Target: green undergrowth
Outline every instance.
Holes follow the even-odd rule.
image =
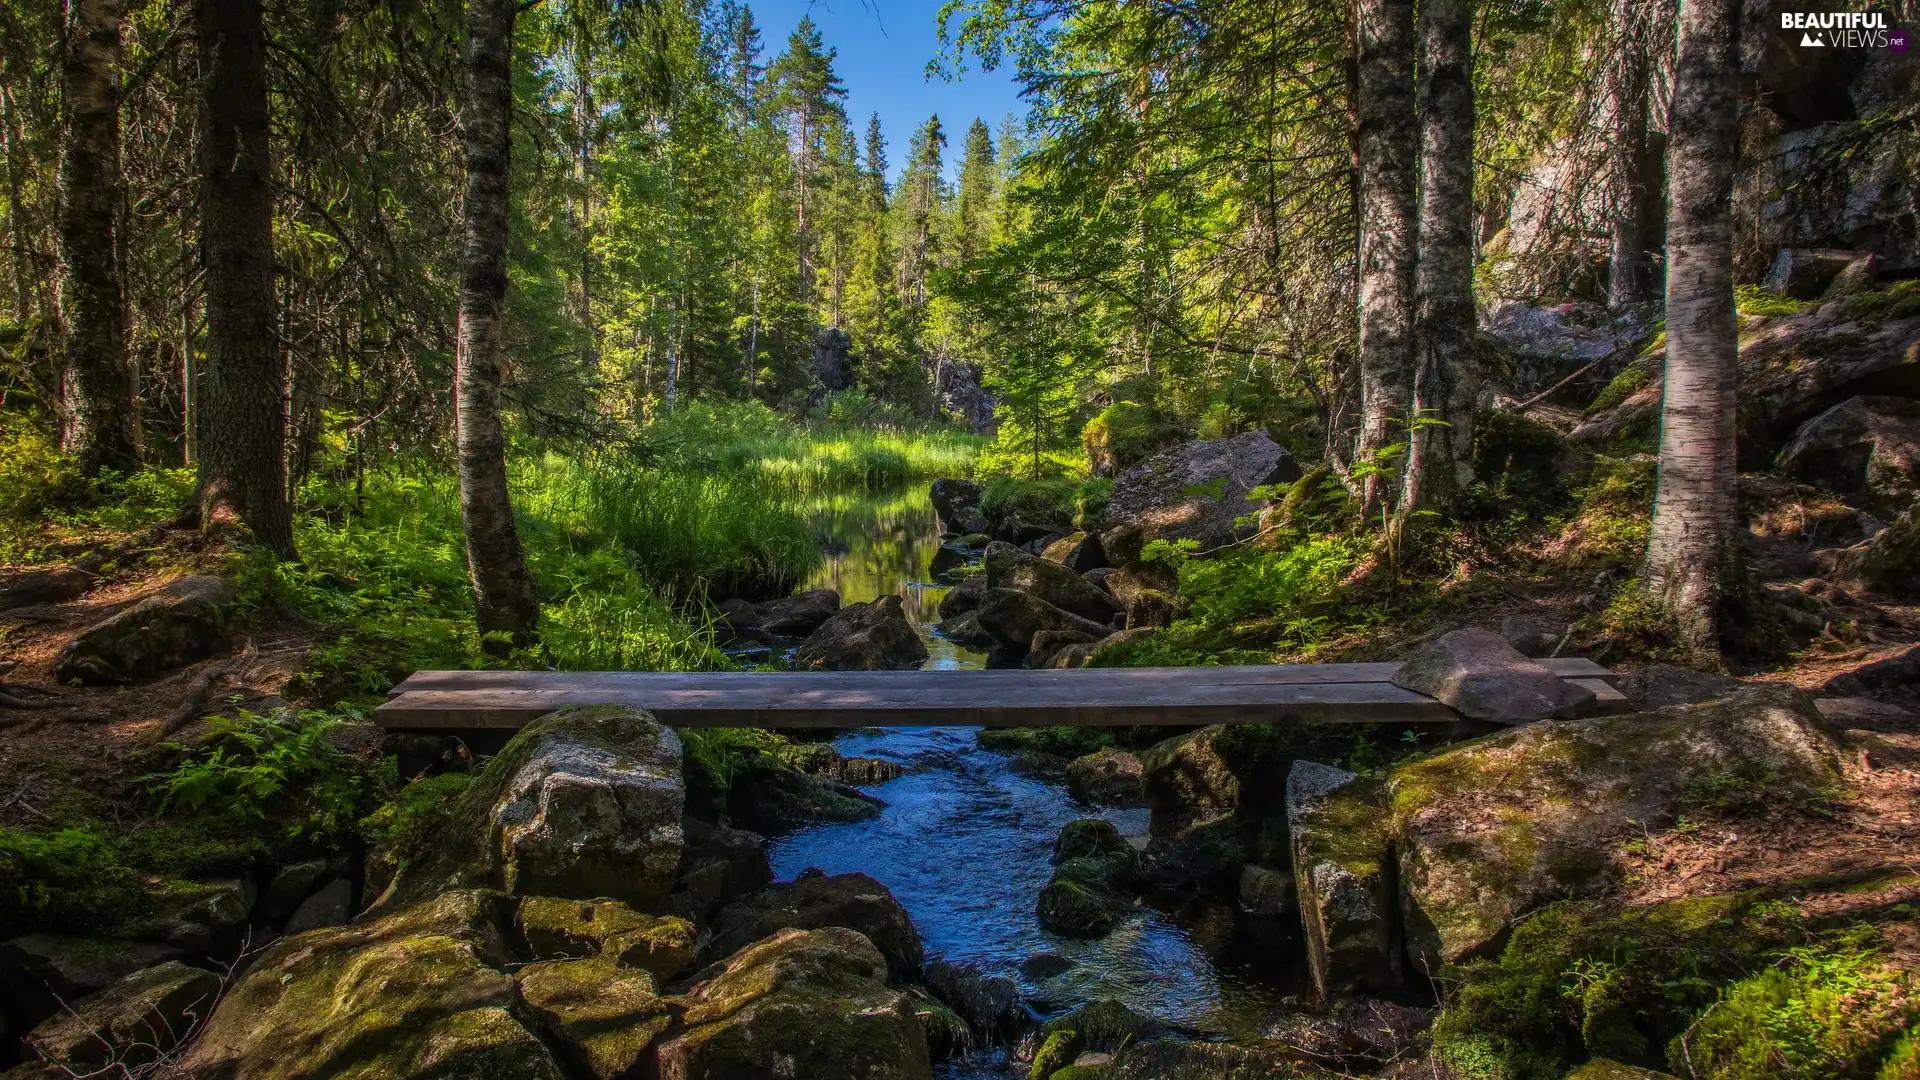
[[[1570,1067],[1590,1058],[1608,1058],[1710,1080],[1759,1080],[1763,1077],[1875,1079],[1916,1012],[1911,977],[1889,964],[1880,927],[1915,918],[1905,904],[1836,918],[1811,918],[1770,890],[1614,910],[1593,902],[1556,904],[1522,921],[1498,957],[1472,962],[1445,977],[1446,997],[1433,1031],[1435,1051],[1464,1080],[1559,1080]]]
[[[1920,315],[1920,279],[1911,279],[1895,283],[1887,288],[1857,295],[1846,300],[1844,310],[1849,317],[1870,320],[1901,319]]]
[[[90,539],[148,527],[175,515],[187,502],[194,488],[191,470],[151,467],[127,477],[110,471],[90,480],[81,477],[76,459],[60,451],[49,432],[51,426],[38,414],[0,410],[0,562],[36,562],[48,557],[44,549],[57,542]]]
[[[1806,303],[1781,293],[1771,291],[1755,284],[1743,284],[1735,287],[1735,303],[1739,315],[1778,317],[1796,315],[1807,307]]]
[[[757,402],[713,403],[695,402],[651,423],[640,436],[644,445],[670,468],[747,475],[805,491],[839,489],[850,485],[879,489],[943,477],[971,476],[974,458],[987,439],[951,428],[879,429],[868,428],[858,406],[831,410],[821,422],[810,425],[795,423]]]

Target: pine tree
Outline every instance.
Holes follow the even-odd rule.
[[[817,26],[804,15],[790,36],[787,49],[770,67],[769,76],[776,86],[775,104],[787,119],[795,176],[796,277],[799,300],[806,304],[811,297],[815,269],[816,225],[819,177],[831,144],[827,136],[835,120],[843,124],[845,88],[832,69],[838,50],[826,47]]]
[[[902,301],[914,308],[923,308],[927,302],[927,279],[941,253],[938,232],[946,194],[943,158],[946,138],[938,116],[934,114],[917,130],[910,144],[908,158],[898,192],[901,235],[900,275]]]
[[[976,118],[968,128],[960,170],[954,233],[954,258],[962,263],[982,256],[990,244],[994,230],[998,180],[997,162],[991,133],[982,120]]]

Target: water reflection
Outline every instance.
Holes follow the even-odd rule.
[[[938,523],[923,486],[884,492],[861,492],[824,496],[813,506],[813,528],[821,539],[824,559],[803,588],[834,588],[840,592],[843,603],[863,602],[892,592],[902,596],[904,609],[927,645],[930,654],[926,669],[960,669],[985,667],[985,655],[940,637],[932,626],[939,621],[938,605],[949,589],[929,581],[928,566],[941,542]]]

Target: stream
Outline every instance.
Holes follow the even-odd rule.
[[[834,743],[841,754],[898,760],[918,770],[868,790],[888,801],[882,816],[868,821],[816,826],[784,835],[769,847],[776,879],[787,880],[812,866],[833,874],[862,871],[886,885],[910,913],[931,958],[972,963],[987,975],[1009,975],[1047,1016],[1104,996],[1118,999],[1192,1033],[1256,1039],[1263,1021],[1288,992],[1299,992],[1298,975],[1284,966],[1256,963],[1229,907],[1171,912],[1145,906],[1106,938],[1088,941],[1057,937],[1040,929],[1033,909],[1049,874],[1052,841],[1067,821],[1099,813],[1140,844],[1147,830],[1147,810],[1095,810],[1075,804],[1062,786],[1019,774],[1009,756],[978,746],[975,728],[886,728],[848,733]],[[819,507],[815,521],[827,558],[805,588],[834,587],[848,604],[896,592],[929,646],[928,668],[980,668],[985,656],[943,639],[932,628],[945,587],[927,581],[928,562],[940,543],[937,520],[921,486],[911,490],[843,498]],[[941,1064],[935,1075],[950,1080],[983,1080],[1011,1075],[1004,1050],[988,1050]],[[1040,980],[1021,974],[1021,962],[1043,952],[1072,962],[1068,970]]]

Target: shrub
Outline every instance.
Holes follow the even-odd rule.
[[[1081,438],[1089,469],[1097,475],[1110,476],[1139,462],[1178,440],[1179,431],[1155,409],[1128,401],[1120,401],[1108,406],[1088,421],[1082,430]]]
[[[313,709],[282,719],[241,711],[234,717],[217,716],[209,719],[207,736],[199,745],[167,744],[160,751],[180,754],[179,762],[171,768],[141,776],[138,780],[156,800],[159,811],[182,810],[244,821],[281,823],[291,838],[323,840],[339,836],[358,819],[362,799],[372,794],[368,780],[328,738],[329,732],[342,723],[342,715]]]

